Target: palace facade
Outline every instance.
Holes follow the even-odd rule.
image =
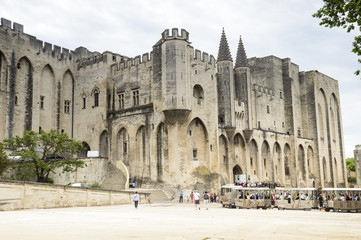
[[[216,189],[222,184],[233,183],[239,175],[248,182],[278,182],[283,186],[306,187],[340,187],[347,186],[339,90],[337,81],[317,71],[300,72],[299,67],[288,58],[280,58],[273,56],[247,58],[245,49],[240,38],[235,60],[231,56],[225,32],[221,36],[217,59],[190,46],[188,31],[181,29],[165,30],[151,52],[132,58],[111,52],[97,53],[80,46],[73,51],[41,41],[25,33],[22,25],[2,18],[0,29],[0,128],[0,140],[22,134],[24,130],[45,131],[55,129],[83,142],[88,151],[97,151],[99,155],[124,173],[125,178],[140,184],[150,185],[160,183],[173,187],[192,188],[197,184]]]

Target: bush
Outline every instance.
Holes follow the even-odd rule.
[[[352,183],[350,182],[355,183],[356,181],[356,177],[352,176],[349,176],[348,178],[348,182],[349,182]]]
[[[89,187],[94,188],[101,188],[101,185],[97,182],[94,183]]]
[[[47,183],[54,184],[54,180],[51,178],[47,178],[46,180],[45,178],[45,183]]]

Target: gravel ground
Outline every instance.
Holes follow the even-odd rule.
[[[136,210],[133,205],[126,205],[103,207],[42,209],[0,212],[0,240],[7,240],[93,240],[102,239],[106,240],[121,239],[200,239],[204,240],[219,239],[285,239],[289,240],[302,239],[316,240],[321,239],[361,239],[361,213],[347,213],[325,212],[316,210],[308,211],[298,211],[292,210],[280,211],[276,209],[269,210],[241,209],[234,209],[222,208],[220,204],[209,204],[208,211],[202,206],[201,210],[196,210],[192,204],[183,204],[168,202],[159,202],[140,206]]]

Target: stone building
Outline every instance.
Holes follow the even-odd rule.
[[[356,145],[355,147],[354,154],[355,166],[356,180],[356,184],[361,186],[361,145]]]
[[[23,26],[2,18],[0,29],[0,119],[0,140],[20,134],[25,130],[45,130],[56,129],[82,141],[88,150],[98,151],[100,156],[122,172],[125,177],[145,186],[162,183],[171,187],[193,188],[195,184],[216,189],[222,184],[233,183],[236,176],[243,176],[246,181],[253,182],[265,181],[277,182],[285,186],[347,186],[339,92],[337,81],[317,71],[300,72],[299,67],[288,58],[282,59],[274,56],[247,58],[241,37],[235,61],[231,55],[225,33],[222,31],[217,59],[192,47],[189,41],[189,33],[183,29],[165,30],[151,52],[132,58],[111,52],[97,53],[80,46],[73,51],[41,41],[23,32]]]

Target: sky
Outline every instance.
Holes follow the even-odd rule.
[[[80,46],[86,47],[88,50],[100,52],[109,51],[130,57],[134,57],[151,51],[154,44],[161,38],[161,34],[164,30],[173,28],[186,29],[189,33],[190,40],[193,47],[217,57],[222,28],[224,28],[234,62],[240,35],[241,35],[248,58],[273,55],[282,58],[290,58],[292,62],[298,65],[301,71],[317,70],[337,80],[339,84],[345,150],[346,158],[353,157],[354,146],[361,143],[361,76],[355,76],[354,72],[361,67],[357,60],[357,56],[351,52],[353,37],[361,32],[348,33],[343,29],[330,29],[319,25],[320,20],[311,16],[324,4],[321,0],[185,0],[51,0],[0,0],[0,17],[19,23],[24,25],[24,32],[46,42],[72,50]]]

